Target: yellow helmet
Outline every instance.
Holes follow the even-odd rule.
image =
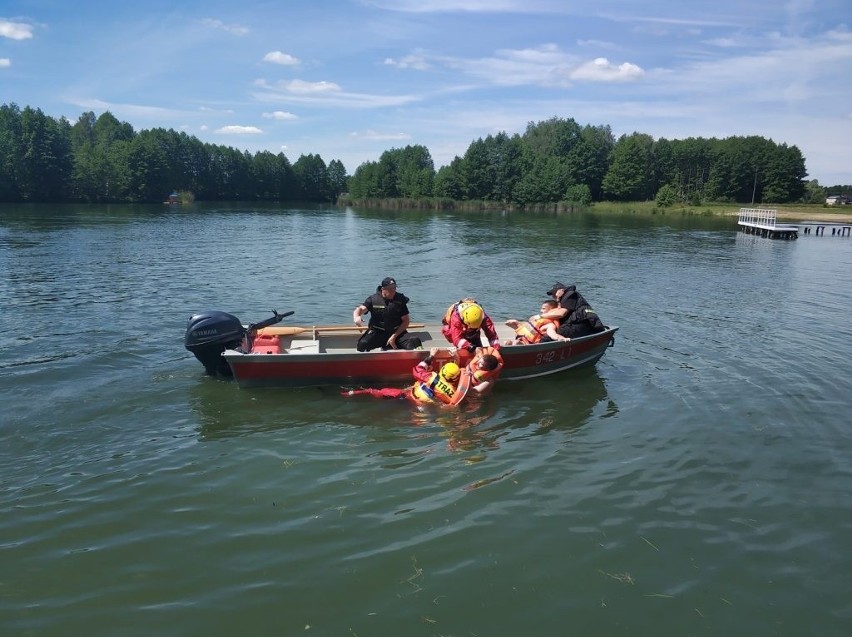
[[[444,379],[451,382],[458,378],[460,371],[460,367],[456,363],[452,362],[447,362],[441,367],[440,374]]]
[[[470,328],[474,329],[478,329],[481,325],[484,317],[484,313],[481,307],[475,303],[467,303],[469,304],[464,304],[459,307],[459,314],[464,324]]]

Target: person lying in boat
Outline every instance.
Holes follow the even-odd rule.
[[[432,347],[428,356],[411,370],[415,380],[414,384],[404,388],[367,388],[343,392],[344,397],[364,394],[382,398],[409,399],[419,404],[438,404],[452,406],[457,406],[468,396],[471,389],[475,395],[484,394],[492,388],[502,368],[503,361],[499,351],[493,348],[481,348],[464,369],[460,369],[456,350],[450,349],[452,359],[444,363],[436,373],[434,369],[434,359],[439,349]]]
[[[506,340],[505,345],[521,345],[539,343],[545,335],[552,341],[569,340],[558,334],[556,329],[559,325],[559,320],[555,318],[548,318],[544,315],[554,310],[558,307],[557,301],[550,299],[542,302],[539,314],[531,316],[525,322],[514,319],[506,320],[505,324],[515,330],[516,335],[514,340]]]
[[[558,281],[547,291],[547,296],[552,296],[558,302],[558,307],[542,315],[548,318],[557,318],[560,324],[556,331],[559,335],[569,338],[584,336],[604,331],[606,327],[585,299],[576,289],[575,285],[566,285]],[[546,342],[553,339],[546,335],[541,340]]]
[[[406,349],[410,350],[422,348],[421,340],[407,332],[410,321],[408,305],[409,298],[397,290],[397,281],[392,277],[386,277],[381,282],[376,291],[355,308],[353,312],[353,320],[356,326],[363,327],[362,314],[369,313],[370,317],[367,329],[360,337],[356,345],[357,352],[369,351],[380,347],[384,349]]]
[[[484,311],[482,307],[474,298],[464,298],[448,308],[442,321],[442,334],[454,347],[472,352],[478,347],[482,347],[481,331],[483,331],[490,345],[495,348],[499,348],[501,344],[492,320]]]

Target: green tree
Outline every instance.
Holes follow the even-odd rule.
[[[162,201],[173,189],[172,185],[173,181],[169,158],[166,151],[161,143],[160,135],[153,131],[142,131],[131,141],[127,157],[130,181],[129,192],[132,201],[145,202]]]
[[[17,159],[17,188],[23,201],[60,201],[66,198],[70,191],[72,168],[72,159],[70,141],[70,124],[63,118],[57,121],[45,115],[41,110],[27,107],[21,113],[19,155]]]
[[[292,167],[300,187],[302,198],[307,201],[324,202],[332,201],[331,188],[326,165],[319,154],[302,154]]]
[[[580,132],[580,138],[571,148],[566,155],[567,177],[569,183],[588,186],[593,200],[600,200],[602,196],[602,183],[609,167],[609,157],[615,145],[615,141],[609,126],[584,126]]]
[[[532,158],[530,165],[516,184],[512,196],[514,202],[524,205],[535,203],[555,203],[562,199],[569,186],[568,169],[565,161],[555,156],[537,156]]]
[[[670,207],[676,203],[678,199],[678,194],[676,188],[670,185],[664,185],[658,190],[655,198],[656,206],[660,208],[666,208]]]
[[[575,185],[569,186],[563,198],[566,202],[579,204],[582,206],[589,206],[593,200],[591,190],[587,184],[576,184]]]
[[[467,194],[468,190],[465,178],[466,171],[464,159],[456,157],[447,165],[442,167],[438,170],[434,180],[433,191],[434,196],[452,199],[460,201],[468,198]]]
[[[395,166],[396,184],[395,190],[400,197],[416,199],[431,196],[435,173],[433,161],[428,149],[421,145],[414,145],[398,150],[387,151],[383,156],[390,156]]]
[[[19,192],[17,175],[18,167],[18,159],[21,146],[21,116],[20,109],[14,104],[0,106],[0,201],[19,201],[21,197]]]
[[[494,177],[488,157],[488,144],[480,137],[469,145],[463,158],[463,166],[465,171],[464,180],[467,186],[467,197],[472,200],[483,200],[488,198],[492,190]]]
[[[572,150],[582,139],[582,130],[575,120],[555,117],[537,123],[529,122],[523,137],[524,146],[531,151],[533,155],[544,157],[556,157],[567,158]]]
[[[765,188],[763,196],[765,201],[783,203],[791,202],[799,200],[805,192],[805,178],[807,174],[804,158],[797,146],[775,145],[766,161],[765,174]]]
[[[347,178],[347,174],[344,165],[340,160],[332,160],[328,165],[328,177],[332,198],[336,200],[346,190]]]
[[[278,156],[268,151],[262,151],[255,154],[251,163],[251,172],[253,184],[254,197],[261,200],[281,200],[280,183],[280,172],[282,168]]]
[[[633,134],[620,137],[613,150],[611,164],[602,184],[605,195],[619,201],[637,201],[648,200],[655,194],[652,190],[653,184],[652,176],[653,172],[652,155],[653,139],[648,135],[634,132]]]
[[[802,197],[802,203],[817,203],[822,204],[825,202],[827,195],[826,189],[821,186],[817,180],[810,180],[805,185],[805,192]]]

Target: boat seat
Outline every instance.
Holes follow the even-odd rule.
[[[287,352],[291,354],[320,354],[320,343],[318,339],[311,340],[305,339],[294,339],[287,350]]]

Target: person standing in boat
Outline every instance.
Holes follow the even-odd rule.
[[[397,290],[397,281],[392,277],[385,277],[374,293],[353,310],[353,320],[356,326],[363,326],[362,314],[369,313],[370,317],[367,329],[358,340],[356,348],[359,352],[366,352],[380,347],[384,349],[417,349],[422,347],[421,340],[407,332],[410,321],[408,305],[409,298]]]
[[[484,311],[481,305],[475,300],[471,298],[464,298],[448,308],[442,321],[442,332],[445,337],[454,347],[472,352],[478,347],[482,347],[481,331],[484,332],[489,344],[498,350],[501,344],[492,320]]]
[[[547,291],[547,296],[551,296],[558,302],[558,307],[545,313],[541,313],[541,317],[558,319],[560,324],[556,332],[563,337],[570,338],[584,336],[604,331],[606,327],[585,299],[576,289],[575,285],[566,285],[558,281]],[[541,340],[546,342],[553,339],[545,335]]]

